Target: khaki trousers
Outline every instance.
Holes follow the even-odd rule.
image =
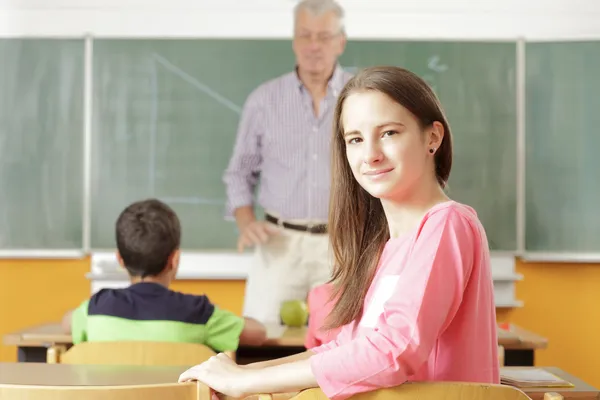
[[[327,234],[314,234],[287,229],[280,227],[280,234],[271,236],[267,243],[256,247],[250,271],[247,278],[243,315],[268,324],[280,322],[279,312],[281,304],[287,300],[306,300],[309,290],[330,280],[332,268],[332,257],[329,251],[329,242]]]

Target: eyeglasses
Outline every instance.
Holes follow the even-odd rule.
[[[303,33],[295,34],[295,38],[299,41],[303,43],[309,43],[314,40],[318,43],[322,44],[326,44],[332,41],[335,37],[339,36],[339,33],[335,34],[325,32],[318,33],[314,35],[311,33],[305,32],[301,32]]]

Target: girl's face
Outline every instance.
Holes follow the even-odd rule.
[[[430,179],[434,179],[434,154],[430,153],[430,149],[437,149],[443,137],[443,126],[436,122],[424,132],[421,128],[418,121],[412,113],[383,93],[375,91],[364,91],[349,95],[343,104],[342,123],[347,159],[356,181],[369,193],[376,198],[400,201],[412,192],[420,184],[429,184]]]

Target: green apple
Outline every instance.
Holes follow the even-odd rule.
[[[304,301],[300,300],[290,300],[282,303],[280,310],[280,317],[284,325],[291,327],[298,327],[305,326],[307,322],[308,318],[308,309],[307,305]]]

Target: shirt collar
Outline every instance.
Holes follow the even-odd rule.
[[[139,282],[131,285],[127,288],[131,291],[142,294],[159,294],[163,293],[169,289],[158,283],[150,282]]]
[[[344,71],[340,64],[336,63],[335,67],[331,76],[328,81],[328,89],[332,91],[333,95],[337,97],[341,91],[345,83],[343,79]],[[300,79],[298,73],[298,68],[296,64],[293,75],[296,83],[299,89],[303,89],[304,85]]]

